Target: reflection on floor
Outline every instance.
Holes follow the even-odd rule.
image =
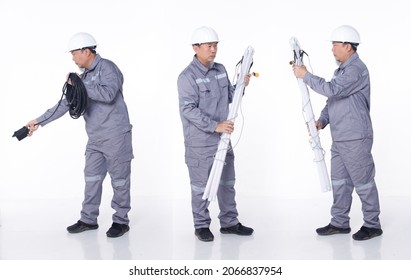
[[[312,199],[282,199],[270,197],[237,198],[240,220],[245,225],[253,227],[255,231],[254,236],[248,237],[219,234],[218,209],[216,203],[212,202],[210,209],[213,219],[211,229],[215,236],[214,242],[200,242],[194,235],[191,216],[190,203],[187,199],[168,199],[164,197],[134,197],[131,215],[130,231],[120,238],[107,238],[105,233],[110,226],[112,210],[108,207],[109,198],[102,202],[99,224],[99,229],[77,234],[67,234],[66,227],[77,221],[81,198],[49,200],[11,201],[0,200],[0,259],[7,260],[411,260],[411,240],[408,234],[411,228],[410,209],[411,197],[381,197],[381,203],[384,207],[381,216],[384,234],[369,241],[354,241],[349,234],[329,236],[325,237],[316,235],[315,228],[326,225],[329,221],[330,196],[325,196]],[[363,223],[359,202],[354,199],[351,215],[351,227],[353,232],[357,231]]]

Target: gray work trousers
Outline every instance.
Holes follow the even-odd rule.
[[[212,146],[210,147],[186,147],[185,159],[188,169],[190,178],[192,210],[194,225],[195,229],[202,228],[209,228],[211,221],[210,214],[208,208],[210,201],[202,199],[214,159],[214,156],[217,150],[217,146]],[[221,227],[229,227],[238,224],[238,214],[236,206],[234,185],[235,183],[234,156],[234,152],[230,149],[227,153],[217,194],[217,198],[220,211],[218,218],[219,218]]]
[[[352,203],[352,195],[354,188],[358,195],[362,204],[363,222],[364,226],[372,228],[381,228],[379,217],[380,213],[380,208],[378,192],[374,178],[375,176],[375,166],[371,152],[373,139],[368,138],[364,139],[349,141],[333,142],[331,150],[331,175],[333,194],[333,203],[331,211],[332,218],[330,223],[335,226],[345,228],[349,227],[349,214]]]
[[[121,224],[129,224],[128,212],[131,210],[130,201],[130,184],[131,162],[133,156],[131,131],[116,137],[100,141],[89,141],[86,146],[84,174],[85,182],[84,200],[82,204],[81,217],[81,221],[90,224],[97,224],[97,218],[99,214],[99,207],[101,202],[103,181],[107,173],[110,175],[113,192],[113,196],[111,202],[111,207],[116,211],[112,216],[112,221]]]

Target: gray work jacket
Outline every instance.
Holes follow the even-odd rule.
[[[81,78],[86,88],[88,97],[88,105],[84,115],[85,125],[89,140],[94,141],[108,139],[118,135],[122,134],[131,130],[132,126],[129,119],[128,110],[122,94],[123,76],[121,72],[118,68],[112,61],[102,58],[97,54],[91,66],[82,73]],[[69,109],[67,100],[64,98],[61,103],[56,112],[52,117],[41,124],[43,126],[63,116]],[[41,116],[36,119],[40,122],[46,119],[54,112],[58,105],[57,103],[54,107],[48,110]]]
[[[217,63],[213,63],[208,69],[199,62],[195,55],[192,61],[181,73],[178,78],[177,84],[178,88],[180,116],[182,121],[184,135],[185,145],[196,147],[218,145],[220,138],[220,133],[215,132],[218,122],[227,120],[229,109],[229,104],[231,103],[234,92],[234,88],[229,81],[225,67],[221,64]]]
[[[339,68],[335,71],[332,80],[327,83],[324,79],[309,73],[304,76],[303,81],[315,91],[320,94],[328,97],[326,105],[322,111],[319,119],[324,127],[330,123],[330,130],[333,141],[347,141],[373,137],[373,130],[370,115],[370,80],[368,70],[366,66],[360,59],[357,53],[353,53],[348,60],[341,64]]]

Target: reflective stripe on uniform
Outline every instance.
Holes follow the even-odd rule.
[[[373,180],[365,184],[361,185],[359,185],[355,186],[355,187],[357,191],[361,191],[369,189],[375,186],[375,181]]]
[[[191,184],[191,187],[192,191],[199,192],[204,192],[205,188],[206,187],[202,187],[196,186]]]
[[[335,186],[340,186],[346,184],[348,181],[348,179],[342,179],[338,180],[332,180],[332,185]]]
[[[234,186],[235,184],[235,180],[229,180],[225,181],[221,180],[220,183],[221,186]]]
[[[121,187],[125,185],[126,181],[126,179],[120,179],[113,181],[112,184],[113,187]]]
[[[195,80],[197,84],[206,83],[210,83],[210,79],[208,78],[199,78]]]
[[[222,79],[227,77],[227,74],[225,73],[221,73],[223,74],[216,75],[215,77],[218,81],[218,79]]]
[[[103,176],[101,175],[98,175],[94,176],[85,176],[85,181],[88,182],[93,182],[102,180]]]

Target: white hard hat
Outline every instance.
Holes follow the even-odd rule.
[[[214,29],[211,28],[206,26],[203,26],[198,28],[193,32],[191,40],[191,45],[204,43],[211,42],[218,42],[219,40],[218,36]]]
[[[331,39],[331,41],[347,43],[351,43],[358,44],[360,43],[360,36],[357,30],[351,26],[347,25],[343,25],[338,27],[332,32]]]
[[[81,49],[88,47],[93,47],[97,46],[96,40],[93,36],[89,34],[84,32],[80,32],[73,35],[69,41],[68,46],[68,51],[71,51]]]

